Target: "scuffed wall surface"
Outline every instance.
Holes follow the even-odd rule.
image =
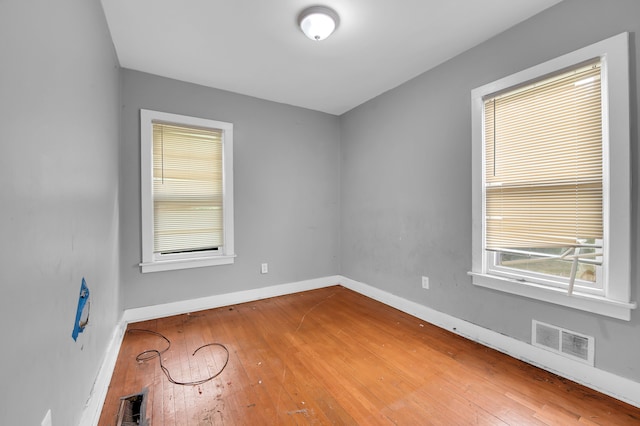
[[[8,425],[39,425],[48,409],[52,410],[52,425],[76,425],[79,421],[119,315],[118,225],[119,217],[118,189],[119,115],[119,68],[99,0],[75,1],[5,0],[0,2],[0,125],[1,133],[0,182],[0,324],[3,341],[0,353],[0,423]],[[90,320],[75,342],[72,336],[83,276],[90,291]]]
[[[632,195],[633,239],[631,258],[632,266],[640,263],[638,248],[638,107],[640,2],[632,0],[567,0],[402,85],[358,107],[341,117],[342,159],[341,229],[342,275],[528,343],[533,319],[593,336],[596,342],[596,367],[640,382],[640,365],[636,356],[640,351],[640,311],[634,310],[630,323],[473,286],[467,274],[471,267],[471,90],[482,85],[625,31],[631,31],[631,158],[633,169]],[[638,300],[638,271],[635,265],[631,278],[633,300]],[[430,291],[422,290],[419,280],[422,275],[430,277]]]

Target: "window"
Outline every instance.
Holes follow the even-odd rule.
[[[234,262],[233,217],[233,175],[232,170],[233,124],[142,109],[141,114],[141,176],[142,256],[141,271],[148,272],[228,264]]]
[[[627,320],[636,303],[630,303],[630,198],[628,36],[624,33],[481,87],[472,91],[473,148],[473,261],[471,274],[473,284]]]
[[[601,62],[596,60],[563,73],[484,99],[484,155],[485,243],[487,270],[516,278],[522,276],[573,292],[574,288],[599,295],[602,289],[602,152]]]

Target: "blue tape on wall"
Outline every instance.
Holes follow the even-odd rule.
[[[90,294],[89,289],[86,284],[85,278],[83,276],[81,285],[78,303],[77,310],[72,336],[75,342],[76,341],[79,333],[82,333],[88,322],[89,318],[89,306],[90,308],[89,298]]]

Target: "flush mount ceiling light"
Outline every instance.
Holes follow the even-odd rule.
[[[313,6],[302,11],[298,18],[298,23],[301,29],[308,38],[318,41],[326,38],[330,36],[338,25],[339,21],[339,18],[336,12],[327,7],[319,6]]]

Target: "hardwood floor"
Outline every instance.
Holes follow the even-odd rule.
[[[126,332],[100,419],[99,425],[115,425],[121,397],[147,390],[146,418],[152,426],[171,425],[372,424],[433,425],[625,425],[640,424],[640,409],[621,402],[472,342],[340,286],[128,325],[130,329],[146,329],[161,333],[171,340],[171,348],[162,354],[163,363],[176,381],[194,381],[216,373],[224,364],[227,355],[221,347],[207,346],[192,356],[193,351],[206,343],[223,343],[229,351],[229,362],[218,377],[198,386],[181,386],[170,383],[162,372],[157,358],[138,363],[135,356],[148,349],[162,350],[168,344],[158,336],[140,332]]]

